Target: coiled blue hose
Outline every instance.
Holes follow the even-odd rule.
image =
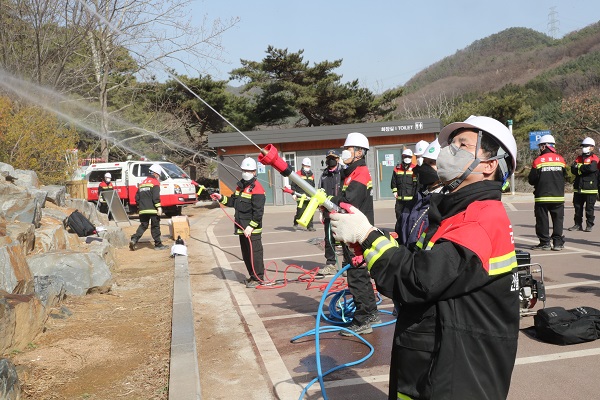
[[[345,298],[349,291],[345,289],[338,292],[329,293],[329,290],[339,276],[352,267],[349,263],[338,272],[328,284],[325,289],[320,301],[317,313],[315,328],[293,338],[289,341],[293,342],[306,336],[315,335],[315,353],[317,369],[317,376],[305,386],[298,400],[300,400],[304,398],[309,388],[319,380],[321,390],[324,400],[328,400],[323,379],[323,377],[342,368],[353,366],[362,363],[371,357],[374,352],[374,347],[360,335],[342,326],[320,326],[321,319],[334,324],[348,324],[352,319],[355,309],[353,301]],[[342,330],[351,333],[369,347],[370,351],[366,356],[356,361],[337,366],[323,373],[322,369],[320,351],[320,334],[325,333],[338,332]],[[330,315],[337,319],[337,321],[326,317],[323,313],[324,303],[331,295],[333,297],[328,308]],[[373,327],[378,327],[388,325],[395,323],[395,319],[384,323],[373,325]],[[391,312],[385,311],[380,311],[383,313],[393,314]]]

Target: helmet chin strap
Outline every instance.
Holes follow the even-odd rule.
[[[478,132],[478,137],[475,152],[475,157],[473,161],[466,170],[462,173],[460,177],[456,178],[450,182],[445,185],[442,190],[443,193],[447,193],[452,191],[456,189],[472,172],[480,163],[482,160],[479,159],[477,155],[478,155],[481,145],[482,132],[480,129]]]

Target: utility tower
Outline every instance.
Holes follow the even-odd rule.
[[[548,35],[555,39],[557,39],[559,34],[559,26],[560,24],[558,18],[558,12],[556,11],[556,7],[551,7],[548,16],[548,21],[547,25]]]

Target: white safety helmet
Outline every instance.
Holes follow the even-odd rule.
[[[592,138],[588,137],[587,137],[582,141],[581,146],[595,146],[595,142]]]
[[[507,177],[515,170],[516,166],[517,146],[514,137],[505,125],[493,118],[484,116],[474,116],[472,115],[463,122],[459,122],[451,123],[444,127],[441,131],[438,138],[441,148],[448,146],[451,135],[457,130],[463,128],[468,128],[483,131],[494,137],[501,145],[497,155],[508,154],[511,159],[510,165],[503,159],[498,160],[500,167],[504,173],[508,173]],[[505,165],[509,171],[505,171]]]
[[[256,161],[252,158],[250,157],[244,158],[240,166],[242,170],[254,171],[257,170],[257,165]]]
[[[415,145],[415,148],[414,155],[418,157],[422,156],[426,150],[429,144],[427,141],[421,140]]]
[[[412,157],[413,155],[413,154],[412,150],[411,150],[407,148],[403,150],[402,155],[405,156]]]
[[[311,166],[311,162],[310,158],[307,157],[302,160],[302,165],[308,166],[309,167]]]
[[[548,134],[541,136],[541,137],[538,143],[539,144],[549,144],[554,146],[556,142],[553,136],[549,134]]]
[[[105,172],[104,178],[112,178],[111,174],[108,172],[106,174]]]
[[[430,143],[426,149],[423,155],[424,158],[432,159],[433,160],[437,160],[437,158],[440,152],[440,145],[438,139],[436,139]]]
[[[361,133],[355,132],[353,132],[348,134],[344,144],[343,147],[358,147],[366,149],[369,149],[369,142],[365,135]]]
[[[149,171],[153,173],[156,173],[160,175],[162,171],[162,168],[157,164],[153,164],[149,167]]]

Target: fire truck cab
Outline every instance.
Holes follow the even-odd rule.
[[[99,185],[108,171],[111,175],[111,180],[127,212],[131,214],[137,213],[137,205],[135,199],[139,184],[149,175],[149,168],[153,163],[161,166],[163,171],[159,179],[160,183],[160,194],[163,211],[167,216],[180,215],[183,205],[196,203],[196,183],[178,166],[169,162],[135,161],[124,161],[122,162],[100,163],[91,164],[86,170],[85,177],[87,181],[87,191],[88,201],[98,202]]]

